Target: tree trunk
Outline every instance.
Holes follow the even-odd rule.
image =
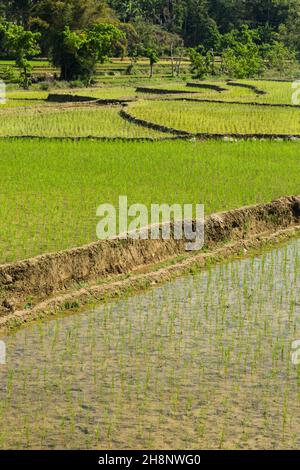
[[[153,78],[153,64],[154,63],[150,62],[150,78]]]

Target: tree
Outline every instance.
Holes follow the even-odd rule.
[[[279,30],[279,36],[281,41],[288,47],[296,51],[298,59],[300,58],[300,37],[299,33],[300,27],[300,2],[297,0],[291,0],[290,5],[289,12],[287,20],[280,25]]]
[[[20,71],[20,84],[24,89],[28,89],[31,83],[31,77],[32,67],[29,61],[29,58],[39,54],[40,50],[38,43],[41,34],[25,30],[23,26],[14,24],[15,23],[4,22],[0,27],[0,36],[4,35],[4,42],[9,50],[13,53],[16,59],[16,64]]]
[[[154,64],[156,64],[159,60],[158,55],[156,50],[151,48],[147,48],[144,53],[145,57],[149,59],[150,67],[150,78],[154,77],[153,76],[153,70]]]
[[[72,30],[82,30],[90,27],[96,23],[110,23],[117,26],[118,21],[116,15],[107,5],[106,0],[35,0],[30,12],[29,25],[31,30],[42,33],[41,45],[43,53],[49,56],[54,43],[60,40],[62,34],[67,26]]]
[[[245,24],[240,30],[234,30],[231,32],[224,35],[222,41],[223,50],[222,55],[222,63],[223,71],[230,76],[241,79],[253,77],[263,71],[263,60],[260,51],[260,47],[256,44],[255,39],[259,39],[258,36],[257,31],[250,30]]]
[[[145,21],[138,21],[134,23],[134,25],[136,30],[139,37],[139,42],[143,45],[145,49],[151,48],[156,50],[156,51],[159,56],[164,55],[169,55],[171,47],[176,48],[174,47],[182,46],[183,42],[182,38],[177,34],[166,31],[163,27],[143,22]]]
[[[125,38],[124,33],[114,26],[110,24],[97,24],[80,32],[72,31],[67,26],[53,49],[53,63],[61,68],[61,79],[68,81],[78,79],[84,80],[90,83],[95,72],[97,62],[105,62],[113,53],[116,48],[121,47],[122,41],[124,44]]]
[[[185,50],[182,43],[180,46],[174,46],[174,44],[171,44],[170,51],[171,63],[171,67],[172,77],[176,77],[175,76],[179,77],[180,75],[181,66],[182,62],[185,52]]]
[[[110,0],[109,3],[111,6],[117,13],[122,22],[127,23],[133,21],[137,18],[142,14],[142,6],[140,1],[136,0]]]
[[[158,55],[175,55],[176,48],[182,51],[182,47],[193,48],[202,45],[206,51],[212,51],[212,55],[223,53],[226,67],[235,75],[252,75],[259,62],[256,47],[260,48],[265,44],[271,44],[275,41],[281,42],[288,48],[296,51],[298,59],[300,58],[300,0],[0,0],[0,17],[32,31],[41,33],[40,43],[42,54],[46,56],[55,55],[67,26],[72,31],[83,31],[98,23],[111,24],[125,33],[126,41],[121,39],[120,48],[115,51],[118,56],[122,55],[127,42],[129,55],[140,44],[147,49],[155,49]],[[221,45],[222,35],[235,35],[242,30],[243,24],[259,35],[253,39],[254,46],[246,45],[243,37],[236,39],[244,45],[240,51],[235,45]],[[250,56],[252,46],[255,57],[246,71],[244,65]],[[173,73],[176,74],[177,65],[173,62]]]
[[[275,40],[272,44],[266,44],[264,52],[264,57],[267,68],[278,72],[280,76],[287,75],[291,75],[300,67],[296,59],[296,53],[290,49],[286,47],[283,43]]]
[[[118,28],[124,33],[124,37],[126,37],[127,52],[130,57],[134,54],[137,47],[140,43],[140,39],[138,34],[136,30],[132,24],[128,23],[119,23]]]
[[[187,46],[196,47],[200,44],[204,46],[207,50],[211,48],[218,49],[220,38],[220,34],[216,23],[213,18],[210,17],[208,13],[208,6],[206,0],[188,0],[184,32],[185,41]]]
[[[3,2],[5,5],[5,15],[6,19],[12,22],[25,27],[28,30],[28,23],[34,3],[37,3],[33,0],[4,0]]]
[[[202,45],[197,48],[193,48],[189,50],[189,55],[191,63],[191,71],[195,78],[201,79],[205,77],[209,73],[213,73],[212,60],[212,56],[211,51],[205,52],[205,51]]]

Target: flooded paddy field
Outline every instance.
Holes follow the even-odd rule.
[[[297,356],[292,360],[292,343],[300,338],[300,240],[296,240],[259,257],[235,261],[211,268],[133,297],[101,305],[87,312],[32,325],[5,338],[7,353],[6,365],[0,367],[0,448],[133,449],[200,449],[263,449],[300,448],[300,365],[296,366]]]

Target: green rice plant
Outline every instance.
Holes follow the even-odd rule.
[[[257,80],[255,81],[247,81],[247,83],[255,86],[263,90],[268,94],[256,97],[256,101],[260,102],[264,102],[274,104],[285,104],[292,105],[292,95],[295,91],[292,87],[292,82],[262,81]]]
[[[137,94],[134,87],[126,86],[100,86],[102,87],[86,88],[81,88],[69,90],[61,90],[60,93],[63,94],[68,94],[81,96],[85,96],[93,98],[104,99],[123,99],[134,98]]]
[[[39,100],[39,101],[47,99],[48,95],[48,92],[43,91],[39,90],[22,90],[18,89],[16,90],[9,90],[8,89],[6,98],[9,100],[21,100],[19,101],[26,100]]]
[[[267,107],[231,104],[182,102],[174,101],[166,101],[162,107],[160,102],[154,101],[143,101],[130,105],[130,113],[137,118],[149,121],[153,123],[175,129],[192,133],[223,134],[267,134],[300,135],[300,109],[282,108],[271,108]]]
[[[0,120],[4,120],[2,119],[7,115],[2,112],[5,110],[10,110],[16,108],[24,107],[39,106],[44,106],[45,102],[41,100],[42,101],[34,100],[12,100],[8,99],[5,104],[1,104],[0,109]]]
[[[159,137],[167,135],[150,129],[140,127],[126,121],[119,116],[119,108],[115,107],[103,107],[95,105],[95,107],[61,108],[51,109],[51,107],[42,110],[33,108],[18,110],[18,112],[10,113],[5,114],[5,119],[0,120],[0,136],[29,136],[52,137],[114,137],[118,138],[153,137]]]
[[[187,142],[95,142],[90,141],[72,142],[50,142],[26,140],[22,141],[9,141],[1,140],[0,171],[2,178],[0,197],[1,232],[0,243],[0,263],[15,261],[50,251],[56,251],[82,245],[96,240],[96,210],[99,205],[107,202],[118,206],[119,195],[127,194],[129,204],[140,202],[150,206],[153,202],[171,204],[204,203],[206,214],[234,208],[253,203],[267,202],[283,195],[299,194],[298,163],[298,144],[293,142],[238,142],[234,143],[218,142],[197,143]]]
[[[223,81],[215,81],[209,80],[204,83],[206,83],[219,86],[227,90],[222,93],[212,90],[199,89],[201,93],[198,98],[227,101],[251,102],[273,104],[283,104],[292,105],[292,95],[295,91],[292,87],[292,82],[283,82],[260,80],[235,80],[234,82],[242,85],[241,87],[232,86],[228,83]],[[264,94],[258,94],[253,90],[243,87],[243,85],[252,85],[266,93]],[[198,88],[192,88],[195,92]]]

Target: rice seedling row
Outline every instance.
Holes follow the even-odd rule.
[[[200,449],[298,449],[300,444],[299,435],[300,416],[299,409],[299,367],[291,363],[291,344],[299,336],[300,248],[298,240],[260,257],[225,264],[179,280],[141,295],[99,306],[88,312],[33,325],[6,338],[9,363],[0,369],[0,379],[4,386],[0,390],[0,449],[45,449]]]
[[[150,207],[151,203],[184,204],[204,203],[206,214],[240,207],[244,205],[271,201],[283,195],[299,194],[299,157],[298,144],[291,142],[209,142],[205,143],[177,141],[163,142],[142,142],[44,141],[27,140],[2,140],[0,158],[1,187],[0,196],[0,264],[41,254],[79,246],[96,240],[96,210],[99,205],[107,202],[117,206],[119,195],[127,194],[129,204],[140,202]]]
[[[242,105],[225,103],[213,103],[170,101],[164,101],[163,106],[157,101],[149,101],[144,100],[133,104],[129,108],[130,114],[139,119],[147,120],[152,123],[183,131],[192,133],[221,134],[240,134],[247,135],[259,134],[274,135],[278,134],[283,135],[300,135],[300,109],[284,108],[271,108],[271,107]]]

